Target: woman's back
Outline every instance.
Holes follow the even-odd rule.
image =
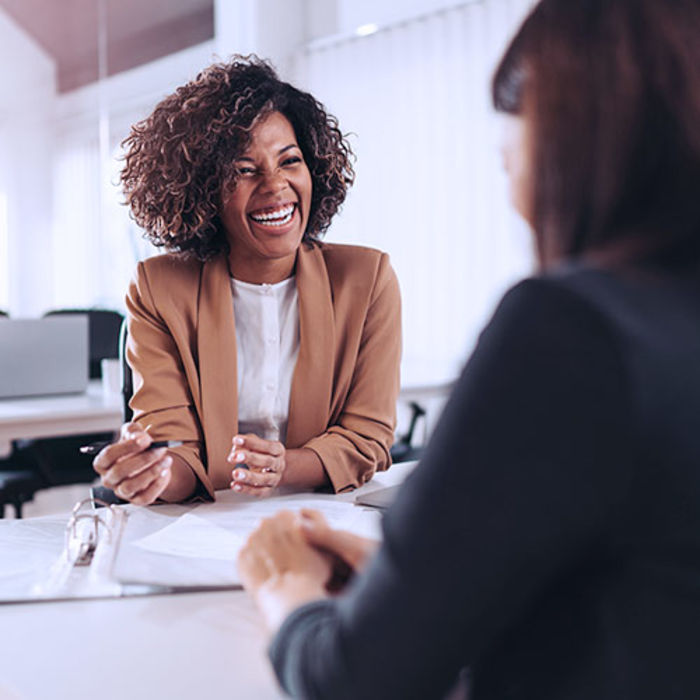
[[[465,369],[423,459],[384,520],[385,544],[367,572],[342,600],[316,602],[292,614],[278,634],[271,652],[281,678],[304,697],[441,698],[460,665],[470,665],[473,686],[470,700],[510,698],[564,699],[693,698],[700,696],[696,660],[700,645],[700,434],[700,288],[695,280],[646,272],[616,273],[573,265],[521,283],[505,296]]]
[[[591,526],[602,516],[602,526],[585,538],[587,551],[573,566],[560,569],[526,610],[476,666],[474,697],[530,697],[536,691],[537,698],[691,697],[695,660],[700,649],[700,484],[700,322],[700,282],[694,278],[643,271],[615,273],[570,266],[547,276],[542,284],[550,287],[549,295],[572,295],[607,327],[611,383],[623,379],[614,405],[597,405],[590,395],[572,396],[582,420],[550,436],[553,450],[580,452],[591,456],[589,465],[577,457],[559,465],[563,473],[578,467],[589,470],[591,487],[608,491],[602,499],[579,493],[590,509]],[[585,374],[586,353],[592,365],[601,363],[598,341],[580,350],[583,366],[571,371]],[[551,405],[551,423],[557,423],[556,412],[568,413],[565,407]],[[611,430],[603,433],[597,428],[601,416],[611,423]],[[582,309],[578,320],[585,326],[588,313]],[[562,330],[552,317],[552,336]],[[553,505],[577,510],[580,503]],[[565,355],[553,360],[567,365]],[[565,382],[556,391],[567,391]],[[554,517],[549,526],[558,527]]]

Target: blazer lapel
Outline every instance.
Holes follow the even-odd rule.
[[[297,256],[296,275],[299,304],[300,332],[300,347],[290,394],[289,419],[287,430],[287,448],[296,448],[326,430],[330,412],[332,392],[335,340],[335,325],[330,282],[324,258],[318,245],[310,247],[302,243]]]
[[[222,255],[204,264],[199,301],[197,340],[202,411],[202,426],[206,438],[209,478],[216,483],[228,483],[230,479],[230,467],[225,460],[231,448],[231,440],[238,430],[237,413],[238,409],[237,392],[237,352],[232,294],[226,257]]]

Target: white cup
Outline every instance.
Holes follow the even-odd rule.
[[[119,395],[121,391],[120,360],[118,359],[105,358],[101,360],[102,387],[104,396],[108,398],[113,398]]]

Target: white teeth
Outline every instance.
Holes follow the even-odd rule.
[[[295,206],[296,205],[292,204],[276,210],[262,214],[250,215],[251,218],[257,223],[272,226],[280,226],[290,222],[293,215]]]

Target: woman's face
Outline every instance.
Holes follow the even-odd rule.
[[[250,147],[234,162],[239,176],[233,189],[224,187],[222,194],[221,218],[231,250],[231,263],[234,276],[247,281],[272,281],[254,279],[258,270],[269,268],[270,262],[281,269],[289,267],[289,274],[308,221],[312,190],[311,176],[298,144],[294,130],[288,119],[279,112],[271,112],[252,129]]]
[[[532,224],[533,216],[533,197],[531,171],[532,162],[530,132],[527,121],[523,116],[503,115],[502,120],[501,143],[501,151],[503,166],[508,178],[510,200],[515,209],[528,223]]]

